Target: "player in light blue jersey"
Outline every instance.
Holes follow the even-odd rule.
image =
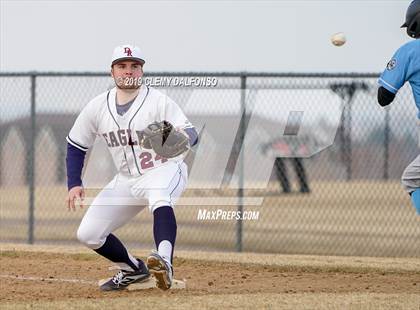
[[[411,37],[417,39],[407,43],[400,47],[388,63],[386,68],[379,79],[378,101],[381,106],[387,106],[393,101],[398,91],[406,82],[410,83],[412,89],[414,100],[418,110],[417,115],[420,124],[420,40],[418,40],[420,37],[420,0],[413,0],[408,8],[406,15],[406,22],[401,26],[407,28],[407,34]],[[420,215],[420,154],[415,159],[405,170],[402,177],[402,184],[410,195],[418,215]]]
[[[416,41],[411,41],[405,44],[397,50],[393,57],[388,63],[385,71],[384,71],[379,79],[380,89],[380,97],[387,97],[391,98],[387,101],[385,101],[385,105],[389,104],[394,98],[397,92],[406,82],[410,83],[413,93],[415,103],[418,109],[417,117],[420,119],[420,40],[414,40]],[[380,100],[379,103],[383,103],[384,100]],[[388,96],[386,96],[386,92],[388,92]],[[420,0],[418,0],[418,1],[420,5]]]

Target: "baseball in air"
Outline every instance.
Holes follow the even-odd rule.
[[[339,33],[335,33],[331,38],[331,41],[334,46],[341,46],[345,44],[346,42],[346,38],[344,34],[345,33],[340,32]]]

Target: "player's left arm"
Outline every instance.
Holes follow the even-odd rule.
[[[197,144],[198,142],[198,134],[195,128],[193,127],[188,128],[180,129],[182,130],[188,135],[190,143],[190,146],[193,146]]]
[[[392,103],[396,96],[396,94],[391,92],[385,88],[381,86],[378,88],[378,92],[377,99],[379,104],[383,107],[388,105]]]
[[[165,96],[163,102],[163,106],[161,107],[160,116],[161,120],[165,120],[169,122],[173,125],[175,129],[184,133],[189,137],[190,146],[195,146],[198,142],[198,134],[195,128],[192,124],[187,118],[181,108],[170,98]]]
[[[386,106],[390,104],[394,100],[396,95],[398,91],[404,84],[408,80],[409,70],[411,58],[411,54],[410,45],[404,45],[394,54],[392,58],[388,63],[386,68],[379,78],[378,82],[379,86],[378,91],[378,97],[377,95],[378,103],[382,106]]]

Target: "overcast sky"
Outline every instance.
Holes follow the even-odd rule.
[[[399,26],[403,23],[408,1],[403,0],[349,1],[217,1],[1,1],[0,71],[108,71],[113,47],[125,43],[137,44],[143,50],[147,61],[145,71],[257,71],[280,72],[380,72],[398,47],[410,39]],[[343,31],[349,40],[344,47],[335,47],[329,42],[331,34]]]

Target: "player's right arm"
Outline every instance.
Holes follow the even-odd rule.
[[[67,142],[67,154],[66,159],[67,175],[68,195],[66,201],[68,210],[75,210],[75,201],[80,199],[81,203],[80,206],[83,207],[84,190],[82,184],[81,176],[86,152],[79,149],[75,147],[71,144]]]
[[[83,207],[84,190],[81,178],[86,152],[93,145],[97,131],[96,116],[96,110],[91,102],[81,112],[75,122],[66,139],[67,141],[67,154],[66,158],[67,176],[68,195],[66,200],[67,206],[69,210],[75,210],[75,203],[79,198],[81,202],[81,207]]]
[[[378,82],[379,86],[378,91],[378,103],[382,106],[386,106],[390,104],[395,98],[397,92],[404,84],[409,78],[410,72],[411,51],[410,44],[406,44],[401,47],[393,56],[391,60],[388,63],[386,68],[379,78]]]

